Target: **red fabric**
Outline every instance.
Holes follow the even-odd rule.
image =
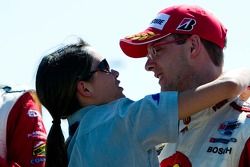
[[[41,108],[40,104],[32,92],[27,92],[21,96],[17,101],[11,110],[8,118],[7,127],[7,159],[9,166],[14,167],[15,163],[23,167],[32,167],[30,166],[39,167],[45,167],[45,151],[46,137],[46,133],[44,125],[42,121],[41,112]]]
[[[10,162],[8,165],[8,162],[4,159],[1,157],[0,158],[0,167],[22,167],[17,164],[18,163]]]
[[[161,160],[160,167],[172,167],[176,166],[185,167],[192,167],[191,163],[188,158],[187,156],[186,156],[182,153],[178,151],[175,154],[167,158],[162,161]]]
[[[3,167],[8,167],[8,164],[6,160],[1,157],[0,158],[0,166]]]
[[[239,167],[250,167],[250,138],[249,138],[246,143],[244,148],[241,154],[239,165]]]

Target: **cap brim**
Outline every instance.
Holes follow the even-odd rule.
[[[120,46],[123,52],[128,56],[134,58],[139,58],[147,56],[148,52],[147,48],[150,43],[154,42],[163,38],[169,35],[170,35],[170,33],[166,34],[156,34],[153,32],[149,32],[145,31],[129,37],[127,37],[125,38],[120,40]],[[148,33],[153,33],[153,35],[151,34]]]
[[[136,45],[128,42],[127,40],[121,39],[120,42],[120,46],[123,52],[128,56],[134,58],[138,58],[145,57],[148,53],[147,48],[147,44]]]

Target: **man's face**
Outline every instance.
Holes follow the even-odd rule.
[[[171,41],[175,41],[174,37],[170,35],[167,37],[154,43],[148,47],[149,54],[148,59],[145,65],[145,70],[154,72],[154,76],[159,79],[159,83],[161,87],[161,91],[182,91],[191,88],[194,78],[194,71],[188,60],[188,57],[190,53],[190,43],[188,38],[183,44],[178,44],[175,42],[169,42]]]

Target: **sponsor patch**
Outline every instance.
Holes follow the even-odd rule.
[[[29,162],[33,165],[42,163],[46,161],[46,158],[44,157],[38,157],[33,159]]]
[[[220,125],[218,129],[219,133],[223,135],[230,136],[231,136],[234,130],[234,129],[239,128],[239,127],[241,123],[237,120],[233,120],[235,121],[227,121],[221,124]]]
[[[39,142],[39,143],[35,145],[33,149],[33,153],[31,153],[35,156],[45,156],[46,150],[46,144],[43,142]]]
[[[178,26],[176,30],[187,31],[192,31],[194,27],[196,24],[196,20],[191,18],[184,18]]]
[[[219,143],[228,144],[229,142],[233,142],[233,143],[237,142],[237,139],[235,138],[226,139],[224,138],[210,138],[209,142],[214,143]]]
[[[208,153],[219,154],[231,154],[232,152],[232,147],[224,147],[226,148],[220,147],[208,147],[207,151]]]
[[[41,131],[35,131],[33,132],[28,134],[27,137],[30,138],[37,138],[42,139],[40,138],[44,139],[42,138],[46,139],[47,137],[45,133]]]
[[[158,14],[156,18],[152,20],[149,27],[155,28],[161,30],[162,30],[169,19],[170,17],[170,15],[161,13],[159,14]]]
[[[34,110],[28,110],[27,115],[28,113],[28,116],[33,118],[36,117],[41,117],[40,113],[38,111]]]

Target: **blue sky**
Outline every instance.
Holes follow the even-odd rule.
[[[34,88],[34,80],[37,67],[44,53],[61,42],[68,36],[73,35],[77,35],[81,37],[93,46],[100,52],[102,56],[107,58],[113,68],[120,72],[121,85],[125,88],[124,93],[129,97],[135,100],[143,97],[147,94],[159,92],[158,81],[154,78],[152,73],[144,72],[144,64],[146,59],[133,59],[125,56],[119,47],[119,38],[139,32],[145,29],[160,10],[174,4],[196,4],[214,13],[223,23],[228,29],[228,43],[225,52],[225,70],[245,66],[249,67],[250,61],[250,49],[249,45],[250,33],[249,31],[250,27],[249,19],[250,13],[249,9],[250,3],[248,0],[240,0],[236,1],[230,0],[164,0],[82,0],[0,0],[0,18],[1,22],[0,41],[0,51],[1,55],[0,68],[0,84],[7,84],[16,85],[23,84]],[[47,114],[45,116],[47,122]]]

